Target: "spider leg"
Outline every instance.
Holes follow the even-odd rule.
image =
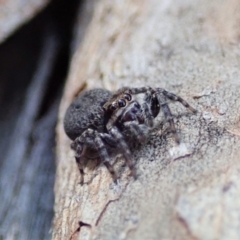
[[[161,105],[164,115],[165,118],[168,123],[169,121],[170,128],[170,132],[173,133],[173,134],[175,138],[175,140],[179,145],[180,141],[180,140],[176,130],[175,125],[173,120],[173,116],[167,102],[165,97],[162,97],[158,96],[160,105]]]
[[[194,113],[197,113],[197,110],[195,109],[186,102],[185,100],[178,96],[163,89],[159,88],[157,88],[156,91],[157,93],[161,93],[165,96],[171,100],[180,102],[183,106],[187,108]]]
[[[122,151],[125,158],[127,164],[130,170],[130,175],[136,178],[136,174],[133,163],[132,163],[130,150],[129,149],[122,135],[116,127],[112,127],[110,130],[110,134],[114,137],[120,146],[120,148]]]
[[[99,133],[100,136],[102,140],[110,146],[114,148],[117,148],[118,144],[112,136],[107,133]]]
[[[81,160],[81,157],[75,156],[75,158],[80,174],[80,185],[83,185],[84,181],[84,175],[83,164]]]
[[[83,145],[88,146],[97,150],[103,163],[111,174],[115,182],[117,178],[117,177],[112,165],[110,164],[110,160],[106,147],[103,142],[99,133],[96,131],[92,129],[87,129],[87,130],[83,132],[81,136],[75,139],[74,144],[78,146],[78,145],[83,146]],[[83,154],[78,155],[76,151],[76,159],[79,169],[81,176],[81,180],[83,179],[82,176],[83,176],[82,171],[83,173],[82,166],[82,158]]]
[[[186,102],[185,100],[178,96],[165,90],[161,88],[158,88],[154,89],[150,87],[142,87],[140,88],[130,88],[129,91],[134,95],[144,93],[146,93],[146,100],[148,100],[151,95],[152,95],[156,92],[158,94],[162,94],[168,98],[174,101],[178,101],[179,102],[184,106],[194,113],[195,113],[198,111],[195,109]]]
[[[132,92],[130,93],[134,95],[148,92],[153,92],[153,89],[150,87],[143,87],[139,88],[130,88],[129,91]]]
[[[153,127],[153,123],[154,117],[149,107],[148,103],[144,102],[143,105],[143,109],[144,117],[147,121],[147,123],[149,127]]]
[[[146,139],[147,133],[146,135],[147,131],[147,126],[142,124],[143,125],[138,125],[140,124],[136,121],[128,121],[130,122],[126,122],[123,124],[125,129],[126,127],[130,132],[132,134],[137,138],[138,142],[140,142],[140,143],[145,141]]]
[[[84,181],[84,160],[82,156],[84,155],[85,149],[84,147],[84,150],[83,150],[81,145],[77,144],[78,143],[74,141],[71,145],[71,147],[74,151],[75,149],[75,158],[80,174],[80,185],[83,185]]]
[[[162,94],[171,100],[180,102],[183,106],[187,108],[194,113],[197,113],[197,110],[195,109],[186,102],[185,100],[178,96],[161,88],[158,88],[154,89],[150,87],[142,87],[140,88],[131,88],[129,89],[132,94],[134,95],[144,93],[146,93],[146,97],[145,99],[149,101],[149,100],[154,93],[161,94]]]

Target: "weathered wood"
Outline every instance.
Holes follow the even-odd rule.
[[[0,194],[1,198],[0,215],[0,238],[7,239],[49,239],[50,235],[53,199],[53,194],[51,187],[53,188],[54,166],[54,153],[52,148],[54,145],[54,128],[56,123],[57,107],[56,103],[52,105],[48,112],[40,119],[38,118],[44,99],[47,86],[49,82],[49,76],[52,72],[56,60],[57,52],[57,43],[55,37],[51,34],[47,35],[41,52],[36,71],[26,91],[24,101],[20,101],[18,98],[23,95],[24,91],[21,87],[16,97],[9,92],[9,102],[1,101],[7,105],[2,109],[11,108],[7,116],[1,116],[2,121],[0,125],[1,138],[0,143],[1,158],[0,179]],[[1,108],[1,114],[6,114],[4,113]],[[13,89],[17,86],[17,82]],[[4,82],[7,79],[3,78]]]
[[[210,1],[205,0],[191,1],[166,1],[162,0],[124,1],[101,0],[97,2],[87,1],[85,11],[90,9],[89,24],[77,28],[85,34],[78,46],[70,70],[68,80],[60,109],[57,133],[57,147],[58,163],[55,187],[55,217],[53,233],[53,239],[200,239],[204,240],[219,239],[240,239],[239,201],[240,185],[238,179],[240,151],[239,126],[240,92],[239,87],[240,65],[239,33],[238,22],[240,14],[240,2],[236,0]],[[91,184],[81,187],[78,183],[80,178],[72,152],[69,147],[70,142],[63,130],[63,117],[70,102],[86,81],[88,89],[99,86],[114,90],[122,86],[156,86],[165,88],[183,97],[199,111],[197,115],[184,115],[185,109],[178,104],[172,104],[172,110],[177,116],[175,120],[181,141],[179,146],[174,142],[172,136],[163,131],[153,134],[146,145],[132,154],[136,163],[138,178],[135,182],[130,176],[127,168],[121,171],[122,159],[114,167],[122,174],[118,184],[114,184],[105,166],[99,167]],[[85,179],[90,179],[94,172],[88,169]]]
[[[17,29],[39,13],[49,2],[49,0],[22,0],[18,1],[14,0],[6,0],[0,2],[0,20],[1,18],[0,25],[0,43],[4,41],[7,37]]]

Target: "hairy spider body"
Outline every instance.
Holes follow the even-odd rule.
[[[151,131],[154,127],[154,120],[162,109],[166,121],[169,122],[171,132],[174,134],[176,142],[179,143],[179,140],[174,123],[172,114],[168,104],[167,100],[177,101],[190,110],[195,113],[197,111],[190,106],[187,102],[178,96],[165,90],[160,88],[143,87],[141,88],[123,88],[114,93],[104,89],[94,89],[86,92],[77,97],[69,107],[64,118],[64,129],[69,138],[73,141],[71,146],[76,152],[75,158],[80,172],[81,178],[80,184],[83,184],[84,166],[87,151],[91,150],[97,153],[101,161],[107,168],[112,175],[115,181],[117,177],[112,165],[110,162],[109,151],[113,149],[120,150],[126,161],[132,176],[136,177],[136,175],[131,158],[129,146],[134,139],[141,143],[144,142]],[[138,98],[142,94],[142,100]]]
[[[104,118],[104,114],[103,105],[111,98],[113,94],[109,91],[104,89],[94,89],[86,92],[82,94],[72,102],[67,111],[65,116],[64,123],[65,132],[71,140],[74,140],[82,134],[85,130],[89,129],[93,129],[99,132],[105,132]]]

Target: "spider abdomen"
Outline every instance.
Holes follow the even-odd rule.
[[[90,128],[98,131],[99,132],[104,132],[104,112],[102,107],[109,98],[111,98],[112,94],[110,91],[103,89],[94,89],[86,92],[77,97],[72,103],[69,107],[66,113],[64,120],[64,129],[66,133],[71,140],[75,140],[79,136],[86,130]]]

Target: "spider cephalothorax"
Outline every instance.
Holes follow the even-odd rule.
[[[100,160],[107,168],[112,175],[115,181],[117,177],[112,165],[108,152],[113,149],[118,149],[124,157],[129,168],[132,176],[136,177],[136,175],[131,158],[129,146],[133,138],[140,142],[144,142],[154,127],[154,120],[162,109],[166,121],[170,124],[170,131],[174,134],[176,142],[179,143],[179,140],[174,123],[172,114],[167,100],[177,101],[190,110],[195,113],[197,111],[190,106],[187,102],[178,96],[163,89],[159,88],[144,87],[140,88],[127,88],[125,87],[113,93],[104,89],[96,89],[90,90],[81,95],[71,104],[66,113],[64,121],[65,132],[73,142],[71,146],[76,152],[75,158],[81,175],[81,179],[80,183],[83,184],[83,180],[86,151],[90,151],[97,152],[97,156]],[[142,99],[137,98],[142,94]]]

